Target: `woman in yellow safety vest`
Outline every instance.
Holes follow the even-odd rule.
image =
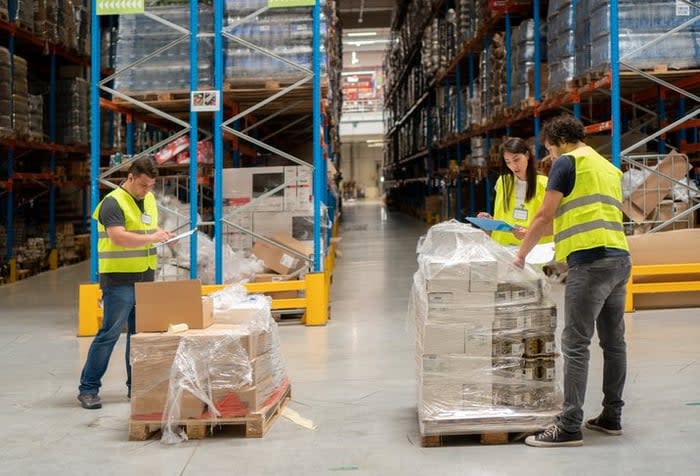
[[[514,231],[493,231],[490,236],[497,242],[503,245],[519,245],[543,200],[547,183],[547,177],[536,173],[535,158],[526,142],[520,138],[509,138],[504,142],[502,149],[500,175],[496,183],[495,192],[494,217],[484,211],[478,214],[478,218],[492,218],[506,222],[514,227]],[[541,238],[540,243],[552,242],[552,235]]]

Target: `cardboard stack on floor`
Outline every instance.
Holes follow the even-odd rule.
[[[549,301],[543,275],[531,268],[520,270],[512,265],[513,256],[483,232],[452,220],[432,227],[419,245],[419,269],[414,278],[409,311],[416,324],[418,387],[418,410],[421,433],[425,435],[463,434],[493,432],[533,431],[547,426],[560,409],[561,398],[557,380],[557,356],[554,344],[556,324],[556,305]]]
[[[132,369],[131,421],[162,421],[163,442],[173,443],[186,438],[178,423],[199,419],[209,422],[246,416],[256,412],[277,401],[286,393],[289,383],[280,349],[277,324],[271,319],[270,299],[264,296],[247,296],[243,287],[230,287],[210,297],[202,298],[200,281],[171,281],[136,284],[136,313],[137,333],[132,337],[130,354]],[[189,329],[177,332],[185,323]]]

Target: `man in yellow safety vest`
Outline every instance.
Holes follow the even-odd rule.
[[[78,398],[83,408],[90,409],[102,408],[99,392],[102,378],[106,370],[114,347],[124,326],[128,326],[126,350],[127,386],[130,398],[131,370],[129,359],[130,337],[135,331],[135,305],[134,286],[136,282],[153,281],[157,264],[157,253],[154,244],[165,241],[170,237],[169,233],[158,228],[158,211],[155,197],[152,191],[157,175],[157,169],[150,158],[139,158],[131,164],[126,181],[121,186],[110,193],[99,203],[92,217],[98,221],[98,251],[100,282],[103,295],[104,316],[101,328],[92,343],[81,375]]]
[[[626,353],[624,315],[626,284],[630,276],[631,262],[623,226],[621,171],[583,142],[584,126],[571,115],[562,115],[551,120],[543,126],[542,137],[544,145],[554,159],[543,203],[524,238],[514,262],[522,268],[526,256],[553,222],[556,261],[566,261],[569,267],[565,293],[565,324],[562,336],[562,348],[564,356],[564,406],[554,425],[544,431],[526,439],[526,444],[539,447],[578,446],[583,444],[581,428],[590,354],[589,349],[591,340],[596,327],[604,356],[603,409],[599,416],[585,422],[587,428],[613,435],[621,435],[622,396],[626,375]]]

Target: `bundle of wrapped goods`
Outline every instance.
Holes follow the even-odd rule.
[[[416,324],[417,339],[418,411],[421,435],[462,434],[489,432],[535,431],[551,424],[561,407],[561,392],[556,378],[559,359],[555,350],[556,306],[550,301],[543,274],[531,268],[519,269],[511,265],[513,256],[483,232],[453,220],[432,227],[419,245],[418,270],[415,275],[408,311]]]
[[[482,104],[486,105],[484,113],[486,118],[491,118],[503,115],[507,106],[506,102],[506,72],[504,34],[499,33],[495,33],[491,40],[487,55],[482,54],[482,92],[484,96],[482,100]]]
[[[534,20],[529,19],[524,21],[518,26],[514,28],[511,41],[512,54],[511,83],[511,101],[509,107],[517,106],[526,100],[535,96],[534,86],[535,48],[535,37]],[[546,38],[547,24],[543,22],[540,27],[540,58],[547,58]],[[548,80],[545,61],[541,61],[540,71],[545,74],[540,74],[541,91],[546,91]]]
[[[30,130],[29,105],[29,92],[27,63],[25,59],[15,55],[14,58],[13,86],[12,105],[12,120],[15,133],[18,137],[25,138],[29,136]]]
[[[157,91],[189,91],[190,85],[189,72],[190,68],[189,41],[183,41],[115,78],[115,89],[119,91],[132,92]],[[120,70],[147,56],[181,37],[181,32],[142,15],[125,15],[120,18],[116,49],[116,70]],[[209,37],[200,37],[198,50],[199,64],[198,76],[201,89],[205,89],[213,83],[213,39]],[[190,8],[185,4],[149,7],[149,12],[181,27],[189,29]],[[200,34],[213,33],[213,15],[211,6],[199,5],[199,26]]]
[[[74,4],[77,3],[73,0],[59,0],[57,3],[56,15],[57,35],[58,43],[70,51],[74,52],[78,50],[78,31],[76,28],[75,19]]]
[[[486,165],[487,163],[488,152],[486,148],[486,142],[484,137],[480,136],[475,136],[470,139],[471,144],[470,165],[477,167],[481,167]]]
[[[57,132],[58,140],[63,144],[87,144],[89,140],[89,82],[84,79],[78,77],[70,79],[61,79],[57,81],[57,111],[58,123]]]
[[[591,70],[591,30],[589,9],[591,0],[577,0],[575,9],[577,48],[575,71],[575,76],[578,77]]]
[[[9,52],[6,48],[0,47],[0,137],[8,136],[12,134],[12,117],[11,113],[12,109],[11,104],[12,100],[11,75],[11,57]]]
[[[17,0],[15,7],[15,18],[12,20],[21,28],[28,31],[33,31],[34,27],[34,0]]]
[[[655,0],[621,0],[618,5],[619,41],[619,50],[621,58],[642,46],[649,43],[660,35],[682,25],[697,15],[697,10],[682,2],[674,2]],[[663,41],[657,43],[623,60],[627,64],[642,69],[650,69],[660,65],[675,69],[700,67],[700,56],[696,53],[700,47],[700,19],[687,27],[671,35]],[[590,67],[593,71],[610,65],[610,2],[606,0],[587,0],[590,8],[585,11],[589,16],[591,62]]]
[[[549,79],[547,91],[553,93],[562,91],[568,88],[575,75],[576,53],[576,26],[575,17],[576,9],[570,0],[554,0],[549,3],[547,22],[547,50]]]
[[[29,117],[29,130],[28,139],[33,141],[40,142],[44,140],[43,123],[43,97],[40,95],[28,95]]]
[[[280,348],[278,328],[271,316],[270,299],[263,296],[247,296],[243,287],[231,287],[213,295],[214,324],[202,329],[194,329],[178,333],[139,333],[132,336],[130,357],[132,370],[131,422],[152,421],[162,422],[162,443],[177,443],[188,438],[179,425],[184,420],[191,423],[196,419],[213,426],[253,415],[270,405],[278,404],[288,392],[290,386]]]
[[[0,17],[4,20],[9,18],[8,9],[8,0],[0,0]]]
[[[226,0],[225,12],[226,16],[227,31],[243,40],[265,49],[295,64],[311,69],[313,54],[312,44],[313,36],[313,28],[312,9],[307,7],[276,9],[272,9],[239,25],[233,25],[254,11],[253,5],[261,2],[241,2],[237,0]],[[298,77],[302,73],[292,66],[227,38],[225,50],[225,75],[227,79],[256,78],[261,79]],[[321,40],[321,64],[322,72],[326,73],[328,62],[327,47],[328,31],[334,27],[328,23],[326,9],[322,7],[320,24]]]
[[[463,42],[476,36],[477,31],[480,25],[480,18],[476,14],[477,4],[476,0],[459,0],[457,4],[457,36],[459,43]]]
[[[90,50],[89,40],[90,38],[90,21],[88,9],[81,4],[76,2],[73,6],[74,22],[74,36],[76,40],[76,50],[79,55],[90,55]]]

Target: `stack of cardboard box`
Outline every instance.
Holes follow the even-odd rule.
[[[491,430],[508,431],[534,430],[546,426],[558,410],[559,394],[555,380],[556,368],[554,337],[556,326],[556,306],[548,300],[542,276],[532,270],[519,270],[511,267],[512,256],[482,232],[456,222],[449,222],[432,227],[419,249],[419,270],[415,276],[411,299],[411,310],[417,326],[417,355],[419,390],[418,409],[422,434],[440,433],[447,431],[466,433]]]
[[[174,281],[170,282],[139,283],[136,288],[136,323],[138,333],[131,338],[132,387],[131,420],[173,422],[185,419],[209,420],[240,417],[256,412],[283,394],[289,384],[280,350],[277,326],[271,319],[269,299],[261,296],[252,296],[241,301],[230,303],[223,309],[214,307],[214,298],[201,298],[201,284],[197,281]],[[186,323],[190,329],[182,332],[173,332],[173,325]],[[173,430],[165,424],[164,433]]]

